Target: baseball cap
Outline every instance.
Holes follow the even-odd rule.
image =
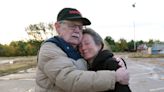
[[[63,8],[59,13],[57,17],[57,21],[68,20],[74,20],[77,21],[75,20],[80,21],[84,24],[82,25],[90,25],[91,24],[90,20],[84,17],[83,18],[81,14],[77,9],[73,8]]]

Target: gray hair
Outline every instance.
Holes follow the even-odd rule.
[[[97,32],[90,28],[86,28],[84,29],[83,30],[83,34],[87,34],[91,35],[96,45],[102,45],[101,50],[104,46],[103,39],[101,37]]]

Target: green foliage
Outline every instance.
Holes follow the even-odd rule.
[[[120,52],[121,51],[122,52],[127,50],[128,49],[128,45],[125,39],[120,39],[119,42],[115,42],[112,38],[113,37],[107,36],[105,39],[105,40],[109,45],[112,51],[115,52]]]
[[[109,46],[113,52],[126,52],[124,51],[134,52],[134,41],[132,40],[128,42],[124,39],[121,39],[117,42],[114,41],[112,37],[108,36],[104,39],[105,41],[108,45],[106,46]],[[150,47],[155,43],[163,43],[158,40],[155,41],[151,39],[147,42],[145,42],[141,40],[139,41],[135,41],[136,45],[137,46],[138,46],[145,43],[145,45],[146,43],[148,47]]]
[[[6,57],[13,56],[30,56],[37,55],[38,49],[39,51],[40,46],[43,41],[37,40],[30,40],[26,42],[22,41],[14,41],[12,42],[8,45],[4,45],[0,44],[0,56],[8,56]],[[116,42],[111,38],[113,37],[108,36],[104,39],[107,44],[107,48],[110,48],[113,52],[117,52],[134,51],[134,41],[132,40],[128,42],[124,39],[121,39],[117,42]],[[151,46],[153,44],[159,42],[157,43],[161,43],[163,42],[150,40],[147,42],[145,42],[141,40],[140,41],[136,41],[137,46],[141,45],[141,44],[145,43],[149,46]]]
[[[108,44],[113,45],[115,45],[115,41],[111,38],[113,37],[107,36],[105,39],[106,42],[108,42]]]
[[[128,51],[133,51],[134,49],[134,41],[132,40],[127,43],[128,45]]]
[[[120,39],[119,42],[120,42],[119,45],[121,47],[119,47],[121,51],[122,52],[127,50],[128,48],[128,47],[127,43],[125,39]]]
[[[0,45],[0,56],[29,56],[36,55],[42,42],[42,41],[31,40],[27,42],[19,41],[14,41],[12,42],[8,45]]]
[[[153,45],[154,42],[151,38],[147,43],[149,48],[150,47]]]
[[[110,49],[114,52],[116,52],[117,48],[116,50],[115,42],[112,37],[108,36],[105,38],[105,42],[107,43],[107,47],[108,45]]]

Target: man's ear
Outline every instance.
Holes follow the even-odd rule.
[[[57,33],[59,34],[60,32],[59,31],[60,25],[57,21],[55,24],[54,22],[54,28],[55,28]]]

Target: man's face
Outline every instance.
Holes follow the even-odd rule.
[[[77,21],[69,21],[63,20],[65,21],[61,21],[57,22],[58,27],[56,27],[57,32],[58,32],[60,37],[62,37],[65,41],[69,43],[73,46],[76,47],[81,42],[82,36],[82,30],[83,26],[81,22]]]

